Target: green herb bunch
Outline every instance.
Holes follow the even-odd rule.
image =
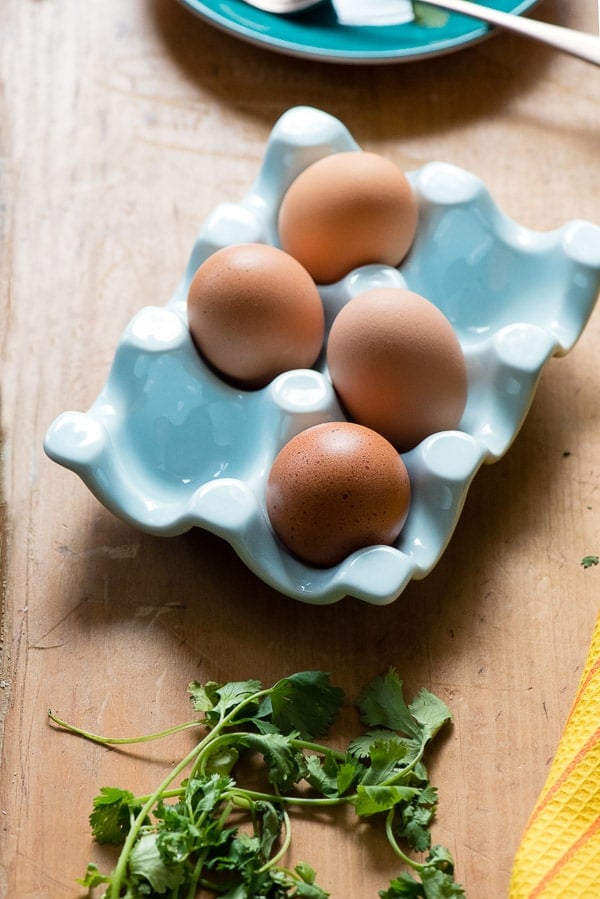
[[[431,845],[430,827],[437,805],[437,790],[430,785],[423,759],[425,747],[451,715],[444,703],[425,689],[408,706],[403,698],[403,684],[393,669],[368,684],[356,702],[366,729],[342,751],[316,741],[327,734],[344,701],[344,691],[331,684],[328,674],[311,670],[284,677],[266,690],[258,680],[222,684],[193,682],[188,686],[192,704],[202,717],[157,734],[135,739],[107,739],[69,725],[50,712],[50,719],[61,727],[104,745],[149,741],[188,728],[202,728],[202,737],[151,794],[137,797],[127,790],[103,787],[94,801],[90,819],[93,836],[99,842],[122,846],[116,865],[111,874],[104,874],[91,862],[80,884],[91,890],[102,886],[105,899],[155,897],[186,899],[213,894],[229,899],[325,899],[329,894],[317,884],[314,869],[303,863],[290,870],[282,864],[292,838],[289,807],[319,808],[344,804],[351,805],[360,819],[381,816],[389,844],[403,864],[403,871],[378,895],[383,899],[443,899],[465,895],[453,878],[453,858],[445,848]],[[262,759],[268,787],[263,791],[241,786],[236,779],[239,761],[250,754]],[[423,855],[422,862],[407,854],[412,851]]]

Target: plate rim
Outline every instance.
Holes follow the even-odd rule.
[[[465,34],[427,44],[386,50],[331,49],[308,42],[299,42],[263,33],[249,25],[245,26],[218,7],[224,5],[218,0],[178,0],[181,6],[222,31],[255,46],[282,54],[306,60],[351,64],[386,64],[414,62],[443,56],[477,44],[502,30],[483,21]],[[541,0],[521,0],[512,4],[511,13],[521,15],[539,4]],[[449,12],[450,17],[458,14]]]

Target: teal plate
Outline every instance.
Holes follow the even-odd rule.
[[[436,27],[413,22],[395,26],[353,27],[338,25],[332,5],[324,2],[309,11],[283,16],[257,10],[241,0],[179,0],[183,5],[213,25],[243,40],[270,50],[293,56],[340,63],[382,63],[407,62],[440,55],[461,49],[488,36],[493,29],[488,25],[465,16],[449,13],[443,25]],[[520,15],[535,5],[539,0],[496,0],[482,4],[488,7]]]

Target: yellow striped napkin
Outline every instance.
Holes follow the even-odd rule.
[[[590,650],[575,698],[546,781],[529,820],[515,858],[509,890],[509,899],[600,899],[600,616],[596,623]]]

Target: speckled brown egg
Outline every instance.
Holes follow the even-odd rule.
[[[377,263],[397,266],[408,252],[415,235],[418,218],[418,205],[410,184],[402,170],[392,161],[372,152],[350,151],[326,156],[306,168],[292,183],[283,198],[278,215],[278,228],[280,245],[303,264],[318,284],[336,282],[357,267]]]
[[[312,367],[321,350],[324,336],[324,314],[322,302],[315,282],[299,262],[282,250],[272,246],[255,243],[246,243],[226,247],[215,252],[198,268],[190,284],[187,301],[188,322],[191,335],[197,348],[208,363],[227,379],[249,389],[261,388],[279,374],[287,370]]]
[[[410,484],[407,470],[398,452],[382,436],[363,426],[342,421],[319,424],[304,430],[285,444],[275,459],[269,475],[267,489],[267,510],[274,531],[289,551],[301,560],[315,567],[329,567],[339,563],[355,551],[373,545],[390,545],[397,539],[407,517],[410,501]]]
[[[335,318],[330,331],[327,349],[327,363],[332,383],[350,419],[376,430],[402,452],[409,450],[433,433],[457,428],[465,408],[467,396],[467,370],[461,346],[449,319],[432,303],[414,292],[397,288],[376,288],[357,295],[344,306]]]

